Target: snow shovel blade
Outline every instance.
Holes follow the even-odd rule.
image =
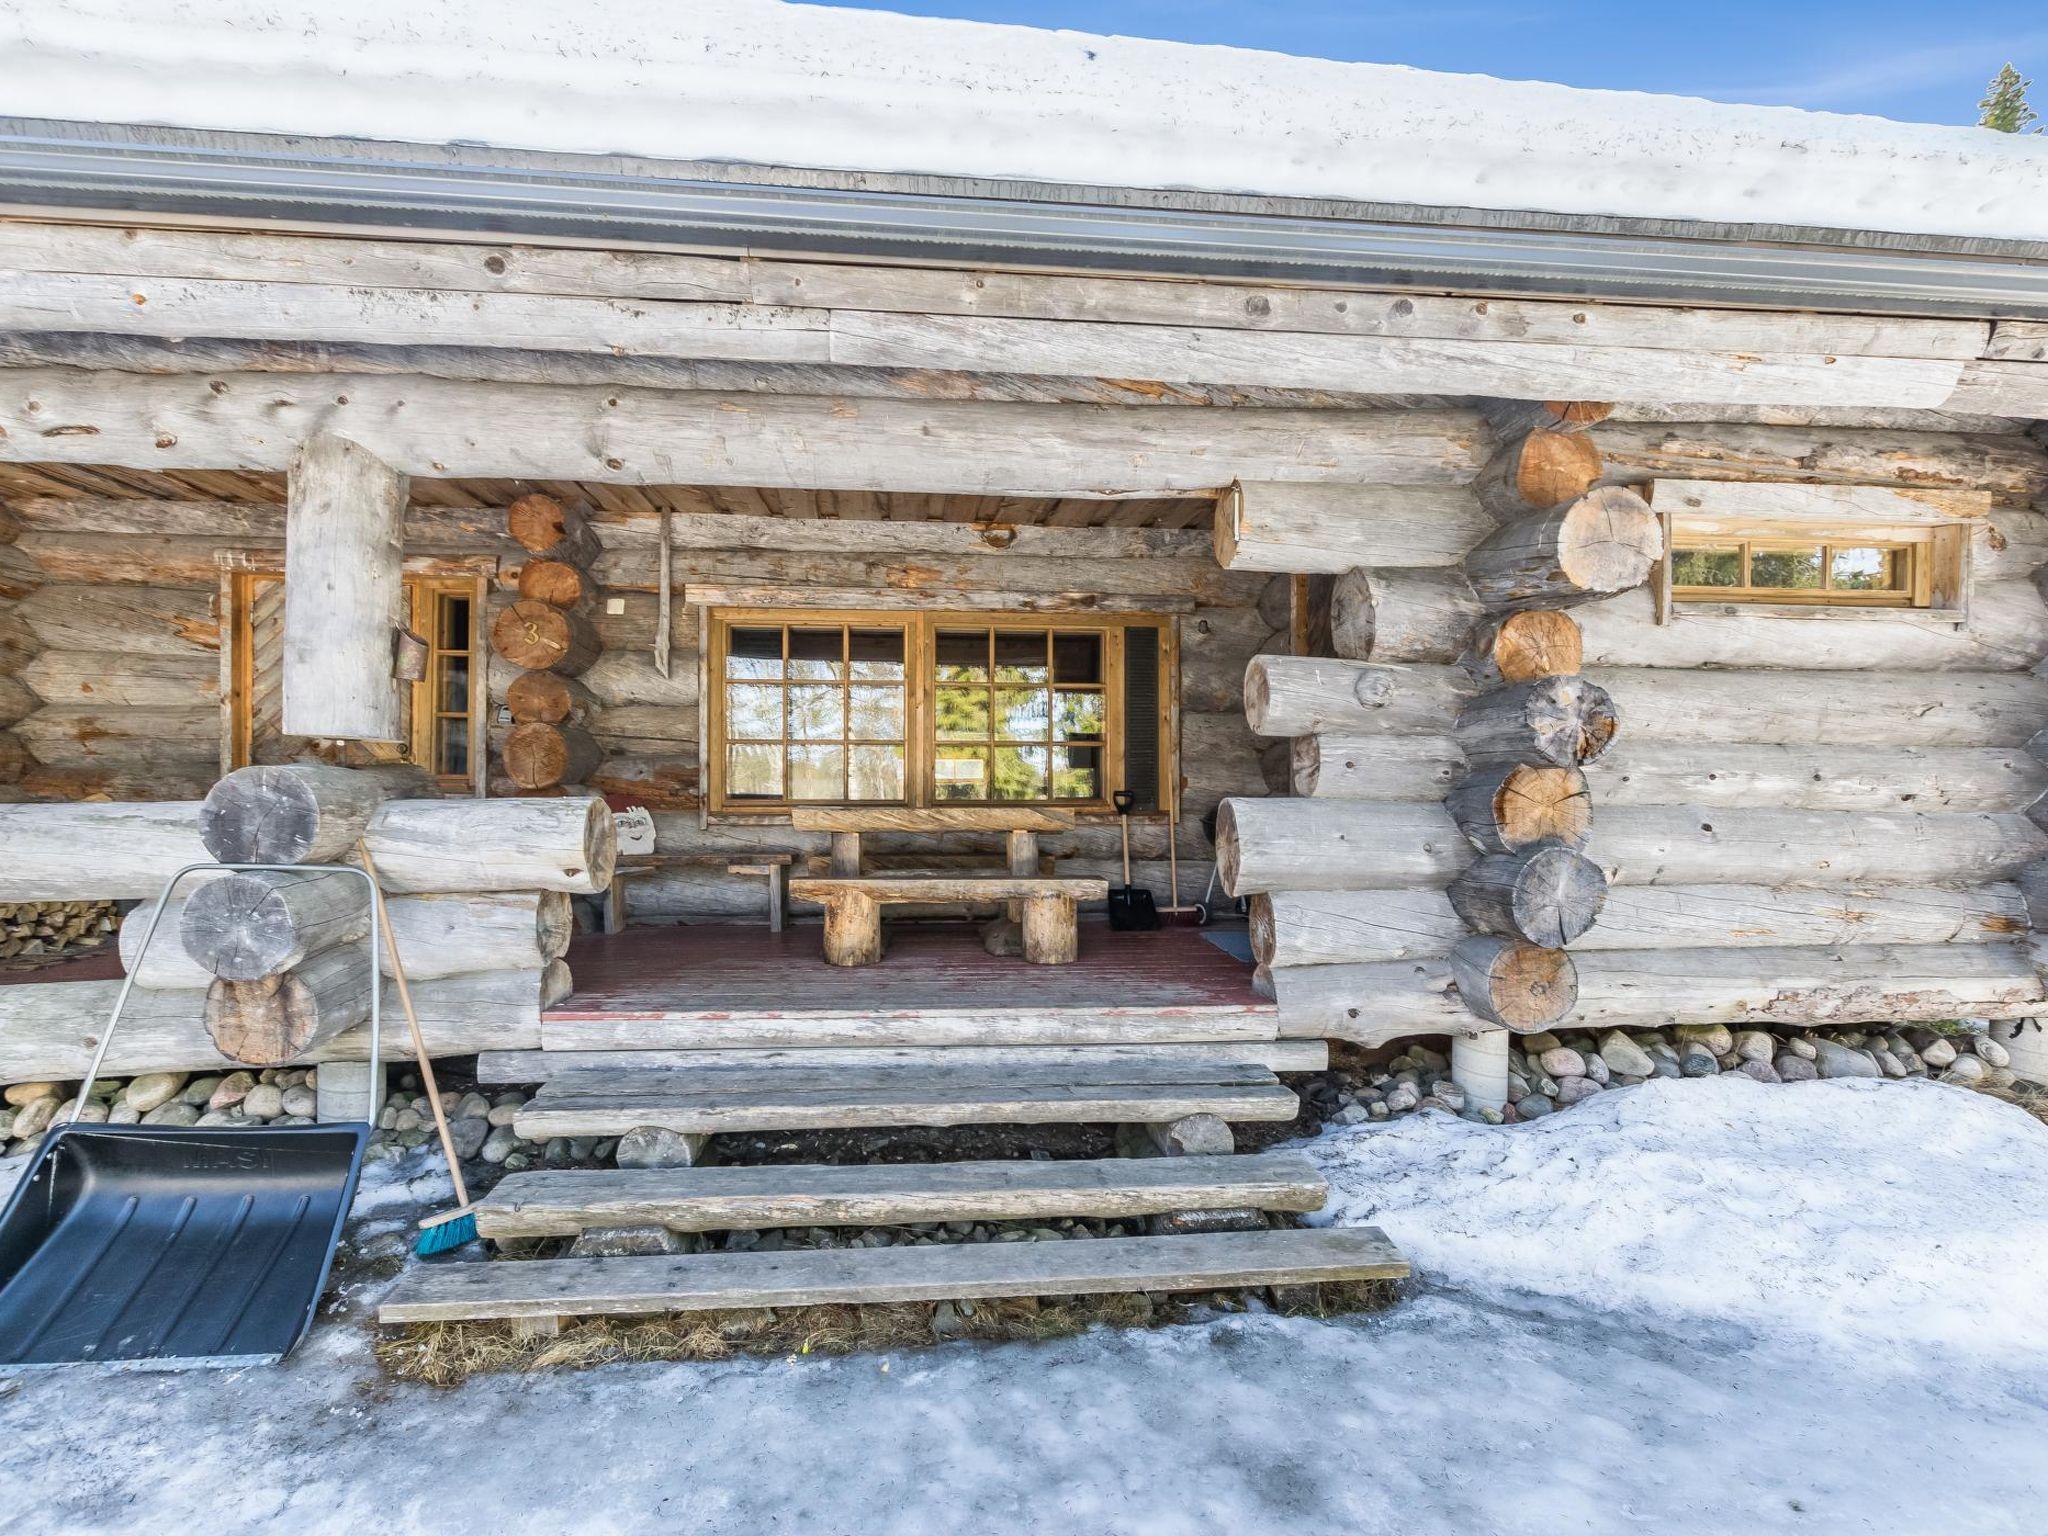
[[[364,1123],[291,1127],[168,1127],[63,1123],[49,1132],[0,1216],[0,1368],[108,1361],[135,1367],[276,1362],[296,1346],[311,1326],[356,1185],[370,1130]]]
[[[1108,900],[1108,915],[1111,927],[1116,931],[1148,931],[1157,929],[1162,925],[1153,894],[1149,889],[1127,885],[1110,889]]]

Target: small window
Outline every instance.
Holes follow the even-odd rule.
[[[1682,521],[1674,528],[1670,572],[1672,597],[1678,601],[1795,604],[1826,606],[1928,606],[1930,531],[1901,529],[1895,537],[1874,538],[1867,533],[1830,537],[1824,532],[1806,536],[1729,537],[1710,527],[1689,526]]]
[[[472,674],[472,651],[474,631],[474,586],[473,582],[414,579],[407,582],[412,628],[428,642],[426,678],[413,685],[411,734],[405,755],[453,786],[465,786],[471,781],[473,732],[476,718]]]
[[[747,611],[718,614],[713,620],[713,693],[708,723],[713,809],[746,811],[814,804],[987,805],[1034,804],[1105,809],[1114,790],[1130,785],[1143,806],[1156,805],[1159,793],[1163,650],[1158,621],[912,614],[784,614]],[[1150,670],[1143,687],[1132,687],[1130,665]]]

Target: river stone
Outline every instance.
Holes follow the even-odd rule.
[[[1793,1054],[1809,1061],[1817,1060],[1817,1049],[1810,1036],[1802,1034],[1794,1034],[1786,1037],[1781,1041],[1782,1048]]]
[[[1957,1059],[1958,1053],[1955,1045],[1947,1039],[1936,1037],[1919,1053],[1930,1068],[1939,1069],[1947,1067]]]
[[[1539,1094],[1532,1094],[1516,1101],[1514,1107],[1519,1118],[1523,1120],[1528,1120],[1552,1113],[1555,1107],[1549,1099]]]
[[[486,1137],[479,1149],[478,1155],[485,1163],[496,1164],[503,1163],[517,1145],[517,1137],[509,1126],[490,1127]]]
[[[0,1096],[7,1105],[20,1108],[44,1098],[60,1099],[62,1091],[60,1083],[52,1081],[33,1081],[8,1085]]]
[[[1849,1078],[1879,1078],[1883,1075],[1878,1062],[1869,1053],[1842,1045],[1827,1039],[1816,1040],[1818,1075],[1824,1079]]]
[[[1660,1055],[1653,1058],[1653,1077],[1668,1079],[1677,1079],[1684,1076],[1680,1063],[1674,1059]]]
[[[191,1079],[179,1096],[186,1102],[202,1108],[209,1108],[212,1095],[218,1088],[222,1080],[219,1075],[208,1075]]]
[[[1572,1077],[1583,1077],[1586,1073],[1586,1063],[1580,1053],[1567,1047],[1560,1045],[1544,1050],[1539,1054],[1538,1061],[1543,1072],[1553,1078],[1561,1080]]]
[[[1907,1075],[1907,1069],[1904,1063],[1888,1049],[1880,1045],[1873,1047],[1872,1051],[1883,1075],[1888,1078],[1901,1079]]]
[[[282,1091],[280,1102],[283,1113],[288,1116],[311,1116],[317,1112],[317,1094],[316,1089],[301,1082]]]
[[[1585,1064],[1585,1076],[1604,1087],[1609,1085],[1613,1074],[1602,1056],[1596,1051],[1589,1050],[1581,1054]]]
[[[1972,1055],[1958,1055],[1942,1074],[1942,1081],[1970,1085],[1982,1083],[1989,1071],[1983,1061]]]
[[[1818,1072],[1813,1062],[1789,1051],[1783,1051],[1774,1059],[1773,1066],[1782,1082],[1810,1081],[1818,1078]]]
[[[1598,1045],[1598,1054],[1612,1074],[1648,1077],[1654,1070],[1652,1059],[1644,1049],[1619,1030],[1613,1030],[1601,1038]]]
[[[1580,1076],[1561,1080],[1557,1102],[1561,1107],[1566,1107],[1603,1091],[1601,1085],[1589,1077]]]
[[[466,1116],[449,1122],[449,1134],[458,1158],[466,1160],[475,1158],[481,1150],[490,1133],[491,1129],[484,1118],[479,1116]]]
[[[63,1102],[52,1093],[29,1100],[18,1108],[11,1133],[16,1137],[24,1139],[39,1135],[51,1124]]]
[[[108,1123],[117,1125],[128,1124],[139,1124],[143,1113],[126,1104],[116,1103],[109,1108]]]
[[[1447,1078],[1435,1084],[1431,1094],[1453,1112],[1462,1112],[1468,1106],[1468,1097],[1464,1089]]]
[[[273,1083],[264,1083],[260,1081],[246,1093],[240,1104],[245,1117],[267,1120],[275,1118],[284,1112],[284,1092]]]
[[[1689,1040],[1684,1043],[1679,1065],[1680,1074],[1688,1079],[1717,1075],[1721,1069],[1717,1054],[1711,1050],[1706,1042],[1698,1040]]]
[[[462,1096],[451,1112],[451,1119],[472,1118],[487,1119],[491,1108],[490,1102],[482,1094],[472,1091]]]
[[[1422,1097],[1413,1084],[1401,1083],[1395,1085],[1388,1093],[1385,1103],[1389,1112],[1395,1114],[1405,1113],[1416,1108]]]
[[[696,1166],[700,1160],[706,1138],[679,1133],[658,1127],[636,1127],[620,1138],[616,1154],[617,1165],[623,1168],[655,1168]],[[550,1141],[547,1151],[552,1152],[557,1143]]]
[[[1547,1050],[1558,1048],[1561,1042],[1557,1035],[1548,1031],[1538,1031],[1520,1037],[1521,1047],[1525,1054],[1537,1056]]]
[[[178,1101],[171,1101],[157,1106],[143,1115],[141,1124],[156,1126],[190,1126],[196,1124],[202,1112],[195,1106]]]
[[[1988,1036],[1975,1036],[1969,1043],[1975,1055],[1991,1067],[2009,1067],[2011,1063],[2010,1054],[2002,1044]]]
[[[1734,1038],[1730,1030],[1723,1024],[1678,1026],[1676,1033],[1681,1049],[1686,1045],[1696,1043],[1703,1046],[1716,1058],[1728,1054],[1733,1048]]]
[[[1736,1074],[1747,1076],[1760,1083],[1773,1084],[1781,1082],[1781,1077],[1770,1062],[1744,1058],[1734,1070]]]
[[[1735,1035],[1734,1048],[1736,1053],[1742,1060],[1769,1063],[1775,1054],[1775,1040],[1769,1033],[1761,1030],[1745,1030]]]

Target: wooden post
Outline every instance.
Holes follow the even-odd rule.
[[[859,893],[841,893],[824,901],[824,956],[829,964],[850,967],[878,964],[884,956],[880,904]]]
[[[829,873],[835,877],[858,877],[861,873],[862,854],[861,834],[857,832],[832,832],[830,838]]]
[[[287,735],[391,741],[403,736],[406,700],[394,676],[394,645],[404,623],[403,522],[410,481],[365,449],[344,438],[321,433],[304,444],[289,470],[286,521],[282,731]]]
[[[1071,897],[1056,895],[1028,897],[1023,903],[1022,932],[1023,956],[1027,962],[1035,964],[1069,964],[1077,958],[1078,944],[1076,903]]]

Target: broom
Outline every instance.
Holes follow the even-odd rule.
[[[359,839],[357,846],[363,864],[373,883],[379,922],[402,1006],[406,1016],[415,1056],[459,1203],[455,1210],[422,1219],[415,1249],[416,1256],[427,1257],[459,1247],[478,1237],[476,1221],[461,1169],[392,928],[377,869],[365,842]]]

